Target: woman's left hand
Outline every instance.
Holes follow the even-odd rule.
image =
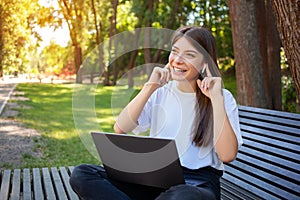
[[[200,88],[203,94],[207,96],[207,97],[211,99],[218,96],[222,95],[222,78],[220,77],[212,77],[212,76],[209,70],[208,66],[206,66],[206,69],[207,77],[205,77],[202,81],[199,79],[197,80],[197,84],[199,88]]]

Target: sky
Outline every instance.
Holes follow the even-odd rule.
[[[41,43],[41,46],[42,48],[49,45],[51,41],[53,41],[58,44],[64,47],[67,46],[68,43],[70,39],[69,32],[66,22],[65,24],[64,22],[62,27],[55,30],[53,29],[55,28],[49,27],[37,28],[37,31],[41,36],[43,40]],[[49,6],[54,6],[54,8],[58,8],[58,4],[56,0],[39,0],[39,4],[40,4],[46,7]]]
[[[64,26],[54,31],[54,28],[49,27],[39,28],[38,27],[37,31],[41,36],[43,41],[41,43],[41,47],[44,47],[49,45],[51,41],[53,41],[58,44],[64,47],[67,46],[68,43],[70,39],[69,35],[69,31],[67,26],[65,23]]]

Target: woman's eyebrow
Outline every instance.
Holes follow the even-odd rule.
[[[194,53],[198,53],[198,51],[194,50],[187,50],[184,52]]]
[[[198,53],[198,51],[194,50],[185,50],[185,52],[196,53]],[[172,49],[175,49],[180,50],[180,48],[176,46],[174,46],[173,44]]]

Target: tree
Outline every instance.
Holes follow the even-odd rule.
[[[282,96],[281,73],[281,68],[280,55],[281,43],[278,31],[277,30],[276,24],[276,20],[272,9],[270,0],[269,0],[267,1],[266,2],[266,10],[267,34],[267,40],[268,48],[267,46],[268,62],[268,70],[269,78],[268,80],[269,84],[269,88],[271,99],[271,104],[270,109],[282,110]]]
[[[100,72],[101,75],[105,68],[104,66],[103,55],[103,45],[100,45],[104,38],[104,29],[105,23],[100,19],[108,17],[107,16],[107,11],[109,7],[106,5],[104,1],[99,1],[91,0],[91,6],[94,22],[95,37],[97,49],[98,63],[99,67],[94,71],[96,72]],[[91,72],[91,82],[93,82],[93,73],[95,72]],[[109,5],[111,7],[110,2]]]
[[[37,1],[32,1],[26,0],[22,1],[18,1],[2,0],[0,3],[0,77],[2,77],[4,72],[8,74],[16,73],[25,71],[26,67],[29,63],[28,54],[29,50],[32,46],[30,38],[31,31],[29,27],[30,19],[30,15],[36,12],[34,9],[37,5]]]
[[[4,36],[3,29],[3,9],[1,4],[0,9],[0,77],[3,77],[3,61],[2,63],[3,59],[4,55],[3,55],[4,39],[3,34]]]
[[[233,54],[232,35],[231,28],[229,11],[228,4],[226,0],[210,0],[208,1],[201,1],[193,2],[191,14],[192,18],[188,20],[193,24],[197,24],[201,26],[205,27],[211,30],[216,39],[216,43],[218,52],[219,61],[219,65],[222,69],[226,70],[232,66],[232,61],[234,56]]]
[[[267,102],[265,94],[262,65],[262,59],[260,53],[257,27],[256,14],[256,7],[255,1],[249,1],[239,0],[235,1],[229,0],[228,2],[230,14],[234,47],[234,54],[236,70],[236,74],[238,93],[238,103],[245,105],[259,107],[267,107]]]
[[[266,107],[272,109],[282,110],[281,77],[280,54],[281,43],[278,32],[276,26],[276,22],[271,6],[270,1],[266,1],[256,0],[256,14],[258,30],[259,42],[259,47],[262,60],[262,65],[265,91],[266,95],[267,103]]]
[[[83,37],[83,26],[85,18],[85,11],[84,2],[83,0],[73,1],[62,0],[58,0],[59,4],[65,20],[67,22],[73,47],[74,47],[74,56],[75,70],[77,75],[76,78],[76,83],[80,83],[82,82],[82,78],[80,74],[78,74],[81,65],[83,60],[82,55],[82,49],[81,45]]]
[[[116,33],[117,35],[117,29],[116,25],[117,17],[117,9],[119,2],[118,0],[111,0],[112,10],[112,12],[110,18],[110,24],[109,37],[112,38]],[[114,41],[110,39],[109,42],[109,61],[113,60],[116,55],[117,49],[117,45],[118,45],[117,41]],[[110,71],[108,67],[107,70],[105,72],[105,78],[104,85],[110,85],[109,80]],[[110,65],[115,65],[115,62],[111,63],[110,61]],[[113,68],[115,68],[114,66]]]
[[[59,75],[63,68],[67,63],[70,58],[70,53],[67,52],[68,49],[61,46],[51,41],[50,44],[43,49],[40,55],[40,66],[44,73],[48,75]]]
[[[285,53],[288,60],[289,65],[291,73],[295,86],[297,94],[298,104],[300,107],[300,42],[299,44],[300,38],[300,26],[299,28],[300,20],[300,0],[288,0],[290,1],[282,0],[271,0],[273,10],[276,16],[277,26],[280,36]]]

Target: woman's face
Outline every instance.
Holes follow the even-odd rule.
[[[173,80],[182,81],[186,81],[194,86],[199,76],[199,71],[203,68],[204,62],[203,63],[204,58],[203,54],[202,54],[184,37],[182,37],[176,41],[172,47],[171,54],[170,52],[169,58],[169,62],[171,73],[172,78]]]

